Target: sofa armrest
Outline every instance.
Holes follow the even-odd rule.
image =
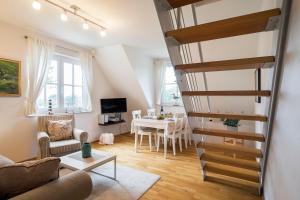
[[[12,200],[24,200],[28,199],[41,200],[64,200],[68,199],[77,200],[82,200],[86,198],[91,194],[92,188],[92,181],[90,177],[86,172],[82,171],[77,171],[61,177],[58,179],[47,184],[12,198]]]
[[[50,139],[47,133],[45,132],[38,132],[37,137],[39,147],[40,157],[41,158],[45,158],[50,156]]]
[[[81,143],[81,145],[86,142],[87,142],[88,137],[88,133],[82,130],[75,128],[73,130],[73,134],[75,139],[80,141]]]

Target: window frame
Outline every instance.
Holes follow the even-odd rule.
[[[82,104],[83,106],[87,98],[84,98],[84,94],[88,92],[84,89],[86,88],[82,71],[82,67],[79,58],[70,57],[62,54],[56,53],[52,56],[52,60],[56,60],[57,62],[57,83],[52,83],[47,80],[45,85],[43,89],[42,90],[44,93],[44,106],[38,108],[38,113],[46,113],[48,112],[48,108],[47,89],[46,90],[47,85],[56,85],[57,87],[57,107],[52,108],[53,112],[58,113],[78,113],[87,112],[82,109],[82,107],[74,107],[75,97],[75,88],[77,87],[81,87],[82,100]],[[68,63],[72,64],[72,84],[65,84],[64,77],[65,66],[63,64]],[[70,107],[65,107],[65,96],[64,87],[66,86],[71,86],[72,88],[72,106]],[[82,85],[76,85],[75,82],[75,66],[81,66],[82,81]]]
[[[183,105],[183,103],[181,93],[178,85],[176,76],[174,68],[171,62],[170,61],[166,61],[165,68],[164,79],[163,83],[163,87],[161,101],[161,106],[171,106],[182,107]],[[177,93],[176,95],[179,97],[178,104],[175,102],[168,102],[164,99],[167,86],[172,86],[172,85],[174,86],[175,84]],[[174,74],[175,82],[166,82],[167,76],[168,76],[167,72],[167,68],[171,68]]]

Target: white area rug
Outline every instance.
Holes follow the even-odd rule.
[[[117,181],[113,180],[97,174],[96,172],[103,174],[107,176],[113,176],[113,164],[109,163],[94,169],[93,172],[89,172],[93,182],[93,190],[91,194],[88,199],[91,200],[134,200],[138,199],[157,182],[160,178],[160,176],[153,174],[145,172],[121,165],[117,163]],[[61,169],[61,175],[69,174],[72,171],[67,169]]]

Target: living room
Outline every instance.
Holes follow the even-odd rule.
[[[20,1],[2,0],[0,6],[0,122],[0,199],[205,199],[298,199],[299,161],[295,159],[299,152],[299,137],[297,131],[299,89],[298,84],[299,64],[299,14],[300,2],[287,0],[224,1],[220,0],[126,0],[99,1],[67,0],[28,0]]]

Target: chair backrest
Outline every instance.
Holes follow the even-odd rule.
[[[184,118],[185,117],[185,113],[176,113],[175,116],[175,118]]]
[[[148,109],[147,111],[147,115],[148,117],[152,117],[156,116],[156,109],[152,108],[153,109]]]
[[[183,130],[186,130],[188,127],[188,119],[185,113],[176,113],[175,118],[183,118],[182,127]]]
[[[141,110],[134,110],[136,111],[132,111],[133,120],[134,119],[141,119]]]
[[[74,115],[72,114],[65,114],[61,115],[51,115],[39,116],[38,119],[38,131],[40,131],[47,132],[48,130],[47,125],[48,127],[48,120],[58,121],[59,120],[72,120],[72,127],[75,128]]]
[[[184,118],[182,117],[183,118],[177,117],[179,118],[175,118],[175,132],[179,132],[182,131],[183,126],[183,122]]]

